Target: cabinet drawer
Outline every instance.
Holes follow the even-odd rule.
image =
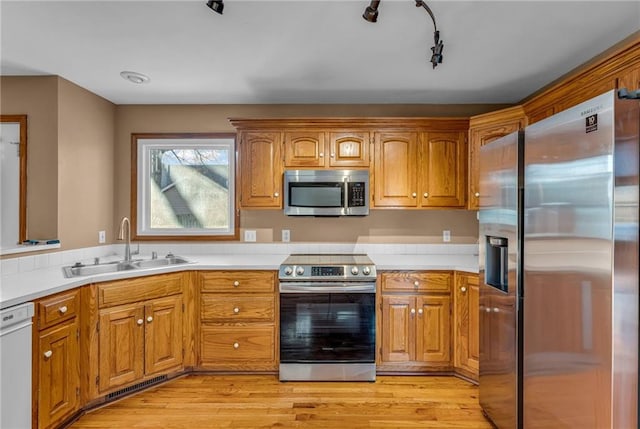
[[[42,330],[65,320],[75,317],[79,308],[79,290],[74,290],[74,291],[62,293],[39,301],[37,305],[38,323],[38,328]]]
[[[145,277],[102,283],[97,285],[98,293],[98,302],[100,308],[135,302],[168,296],[182,293],[184,273],[165,274],[164,275]]]
[[[229,322],[262,321],[271,322],[274,320],[275,296],[240,295],[214,294],[203,294],[201,300],[201,318],[206,321]]]
[[[201,272],[201,292],[218,292],[222,293],[237,292],[262,292],[266,293],[275,291],[276,271],[222,271],[218,272]]]
[[[275,326],[257,326],[253,325],[233,327],[225,326],[206,326],[201,327],[201,358],[203,364],[212,363],[216,364],[223,363],[241,363],[245,361],[275,361]]]
[[[422,292],[439,292],[446,293],[450,292],[452,280],[452,276],[451,272],[442,272],[440,271],[426,272],[402,271],[404,272],[387,272],[381,274],[381,285],[382,291],[399,291]]]

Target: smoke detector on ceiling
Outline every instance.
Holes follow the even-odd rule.
[[[122,71],[120,74],[122,78],[136,84],[142,84],[147,83],[151,80],[150,79],[149,77],[143,74],[131,71]]]

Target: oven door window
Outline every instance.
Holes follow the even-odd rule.
[[[324,293],[316,294],[288,294],[280,294],[281,303],[280,314],[280,361],[285,363],[304,362],[375,362],[375,294]]]

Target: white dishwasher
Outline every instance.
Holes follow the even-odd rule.
[[[34,306],[31,302],[0,310],[0,429],[31,429],[32,353],[32,318],[34,314]]]

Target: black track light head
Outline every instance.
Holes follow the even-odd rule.
[[[378,13],[378,7],[380,3],[380,0],[372,0],[365,10],[365,11],[362,15],[365,20],[369,22],[375,22],[377,21]]]
[[[207,6],[215,12],[222,15],[224,7],[223,0],[210,0],[208,1],[207,2]]]
[[[439,31],[434,31],[434,45],[431,49],[432,53],[431,60],[434,70],[438,63],[439,64],[442,63],[443,55],[442,56],[443,46],[443,41],[439,39]]]

